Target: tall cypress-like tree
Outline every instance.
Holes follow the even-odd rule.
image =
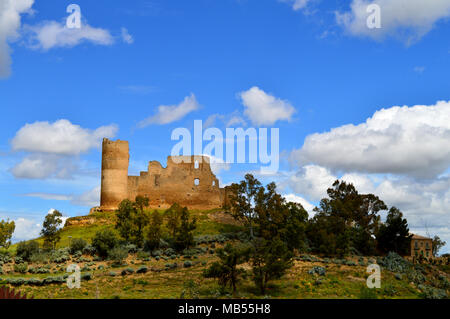
[[[385,223],[380,225],[378,232],[376,236],[378,244],[378,248],[382,253],[387,253],[391,251],[398,253],[400,255],[405,255],[409,253],[410,246],[411,240],[411,236],[409,232],[408,224],[406,218],[403,218],[403,215],[401,211],[395,207],[391,207],[388,213],[387,218]]]

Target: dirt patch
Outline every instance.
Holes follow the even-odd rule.
[[[219,223],[232,225],[237,226],[243,226],[243,224],[235,219],[234,218],[231,214],[222,211],[211,213],[208,215],[209,219]]]

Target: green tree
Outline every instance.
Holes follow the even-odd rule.
[[[62,223],[62,218],[61,220],[62,214],[58,210],[54,210],[53,212],[48,214],[45,218],[43,224],[43,229],[41,230],[41,234],[44,238],[44,247],[50,248],[54,250],[56,248],[56,244],[60,241],[61,237],[60,233],[61,231],[60,227]]]
[[[182,210],[180,218],[180,226],[176,230],[175,236],[175,240],[174,244],[176,249],[179,250],[187,249],[194,244],[194,237],[193,232],[196,228],[196,220],[195,216],[191,221],[189,217],[189,211],[185,206]]]
[[[446,242],[442,240],[441,240],[439,236],[435,235],[432,240],[432,246],[433,256],[437,256],[440,249],[446,245]]]
[[[109,251],[110,251],[118,246],[119,242],[117,235],[113,230],[109,229],[105,229],[98,231],[94,236],[92,240],[92,245],[96,250],[99,256],[104,258],[108,256]]]
[[[167,229],[168,229],[171,236],[174,237],[176,236],[176,233],[180,225],[181,221],[181,215],[183,211],[183,208],[176,203],[174,203],[170,208],[165,211],[165,217],[167,220]]]
[[[317,252],[321,253],[343,255],[349,252],[350,248],[354,248],[365,255],[369,255],[375,253],[376,243],[374,236],[378,229],[380,218],[378,214],[380,211],[388,209],[385,203],[376,196],[372,194],[360,194],[352,184],[337,180],[332,187],[327,190],[328,198],[322,199],[318,207],[315,208],[316,214],[309,224],[307,233],[313,247]]]
[[[281,278],[293,264],[292,260],[293,254],[288,248],[287,244],[279,238],[270,239],[258,238],[254,238],[252,241],[252,249],[250,253],[250,259],[252,266],[253,279],[261,294],[265,294],[268,283],[272,280]]]
[[[236,267],[240,264],[244,263],[248,258],[249,250],[249,246],[239,245],[234,246],[227,242],[226,247],[217,249],[216,253],[219,258],[219,261],[215,262],[208,268],[204,272],[204,276],[207,278],[217,278],[220,285],[223,290],[229,285],[232,289],[233,293],[236,293],[237,283],[241,274],[245,272],[243,269]]]
[[[163,219],[161,215],[158,211],[155,210],[152,214],[151,217],[150,222],[146,229],[145,228],[146,240],[146,249],[153,250],[159,248],[162,234],[162,229]]]
[[[144,228],[148,225],[149,219],[149,214],[145,211],[145,207],[149,206],[149,201],[147,197],[137,196],[135,201],[133,202],[127,199],[122,201],[119,205],[119,208],[117,214],[117,221],[115,227],[121,236],[125,241],[130,242],[138,246],[138,247],[142,247],[144,239]]]
[[[245,179],[238,184],[234,183],[230,187],[229,207],[234,218],[243,222],[248,229],[252,239],[254,236],[254,221],[256,217],[255,206],[255,198],[258,192],[261,187],[261,183],[251,174],[246,174]]]
[[[14,221],[9,221],[9,219],[5,221],[3,220],[0,221],[0,247],[2,247],[8,249],[11,243],[11,239],[15,229],[15,225]]]
[[[381,252],[386,253],[391,251],[395,252],[400,255],[405,255],[409,253],[411,240],[411,236],[409,232],[408,224],[406,218],[403,218],[403,215],[401,211],[395,207],[391,207],[388,213],[385,223],[380,225],[379,229],[376,235],[376,237],[378,244],[378,248]]]

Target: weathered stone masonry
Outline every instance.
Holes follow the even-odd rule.
[[[103,141],[102,158],[101,197],[101,210],[115,210],[123,199],[133,200],[139,195],[148,197],[150,201],[150,206],[154,208],[167,208],[176,203],[189,208],[208,209],[222,207],[226,197],[227,188],[220,188],[218,180],[211,169],[208,157],[198,156],[185,156],[168,157],[165,169],[158,161],[149,161],[148,171],[140,173],[140,176],[128,176],[129,158],[129,145],[127,141],[112,141],[105,138]]]

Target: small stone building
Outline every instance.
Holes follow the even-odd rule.
[[[413,257],[420,258],[418,257],[422,256],[425,258],[431,258],[433,257],[432,248],[432,240],[433,239],[422,236],[414,234],[412,234],[411,243],[411,257]]]

